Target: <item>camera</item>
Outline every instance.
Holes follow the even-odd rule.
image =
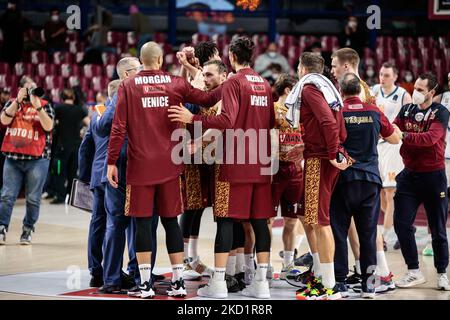
[[[34,88],[28,89],[28,94],[29,96],[33,95],[38,97],[41,98],[45,95],[45,92],[43,88],[41,87],[36,87]]]

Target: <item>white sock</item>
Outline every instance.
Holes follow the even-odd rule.
[[[263,264],[257,264],[257,266],[255,280],[260,281],[266,280],[266,277],[269,264],[265,263]]]
[[[430,245],[431,247],[432,242],[432,238],[431,234],[428,234],[427,237],[427,245]]]
[[[254,258],[253,254],[245,254],[245,264],[249,269],[254,270]]]
[[[389,275],[390,273],[389,266],[388,268],[387,261],[385,256],[385,252],[382,250],[383,251],[378,251],[376,252],[377,264],[377,269],[376,274],[382,277],[385,277]]]
[[[138,264],[141,281],[141,284],[143,284],[146,282],[150,282],[151,276],[151,264]]]
[[[322,279],[322,283],[325,288],[334,288],[335,284],[334,265],[334,263],[322,263],[320,267]]]
[[[216,281],[224,281],[225,279],[226,268],[215,268],[215,270],[213,276],[213,280]]]
[[[302,242],[305,237],[305,235],[297,235],[296,238],[296,247],[294,247],[298,249],[296,250],[299,250]]]
[[[233,276],[235,275],[236,269],[236,256],[231,256],[231,254],[228,258],[226,268],[226,274]]]
[[[319,278],[321,274],[320,275],[321,269],[321,265],[319,255],[317,251],[316,253],[312,253],[313,261],[313,270],[315,277]]]
[[[414,274],[420,274],[421,273],[420,269],[408,269],[408,271]]]
[[[269,265],[271,265],[272,250],[272,248],[270,248],[269,257]]]
[[[245,264],[245,260],[244,253],[236,253],[236,266],[235,273],[239,273],[243,272]]]
[[[184,259],[187,260],[189,259],[189,242],[185,243],[187,242],[184,242]]]
[[[360,260],[355,260],[355,264],[356,272],[360,275],[362,274],[361,269]]]
[[[387,240],[389,237],[390,233],[392,229],[393,228],[385,228],[383,232],[383,236],[385,241],[387,241]]]
[[[287,251],[285,250],[283,254],[283,262],[285,267],[292,263],[294,259],[294,251]]]
[[[176,265],[172,265],[172,282],[174,282],[182,278],[183,266],[184,268],[183,264],[174,264]]]
[[[197,252],[198,246],[198,239],[192,239],[192,237],[189,241],[189,256],[190,258],[191,256],[194,261],[198,256],[198,250]]]

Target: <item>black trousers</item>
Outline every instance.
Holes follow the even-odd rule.
[[[394,213],[394,227],[400,243],[402,254],[409,269],[419,269],[419,264],[418,253],[413,226],[419,205],[423,203],[426,213],[429,227],[431,231],[432,241],[432,245],[434,253],[434,264],[438,273],[445,273],[449,262],[449,253],[446,226],[448,215],[447,181],[446,177],[445,170],[441,170],[427,173],[417,173],[405,169],[396,177],[397,185],[397,190],[394,199],[395,208]]]
[[[335,255],[334,259],[335,277],[337,282],[345,282],[348,272],[348,247],[347,242],[348,232],[352,216],[354,219],[360,243],[360,261],[363,281],[367,281],[368,277],[372,275],[376,267],[376,245],[377,225],[380,209],[380,193],[381,185],[366,181],[352,181],[350,182],[338,184],[335,189],[332,196],[330,208],[330,220],[335,242]]]
[[[65,200],[67,194],[70,194],[72,186],[73,179],[77,178],[78,162],[78,155],[79,143],[67,146],[57,146],[55,152],[53,160],[52,169],[54,177],[54,181],[56,196],[59,200]],[[67,188],[65,184],[67,180]]]

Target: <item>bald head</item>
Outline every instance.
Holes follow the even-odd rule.
[[[162,49],[158,43],[152,41],[145,43],[142,47],[140,53],[140,58],[145,67],[151,67],[156,68],[157,66],[158,70],[162,65],[163,59],[163,53]]]
[[[137,69],[140,65],[139,59],[135,57],[127,57],[123,58],[117,63],[116,68],[118,75],[121,80],[123,80],[136,73]]]
[[[359,78],[356,74],[352,73],[345,73],[339,83],[342,97],[346,97],[359,96],[359,95],[361,91],[360,79]]]

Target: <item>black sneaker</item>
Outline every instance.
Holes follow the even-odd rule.
[[[388,250],[387,243],[384,239],[383,237],[383,250],[386,252]]]
[[[376,298],[375,297],[375,287],[373,284],[369,285],[368,285],[364,282],[362,282],[361,285],[361,290],[362,288],[361,294],[361,298],[372,299]]]
[[[160,275],[154,274],[152,273],[151,275],[153,282],[160,282],[165,280],[165,276],[164,275]]]
[[[334,292],[340,292],[342,298],[346,298],[349,297],[348,287],[347,286],[345,282],[336,282],[335,287],[333,289]]]
[[[354,267],[354,274],[349,277],[347,277],[346,283],[348,288],[352,288],[355,286],[360,285],[362,280],[362,276],[358,273],[356,271],[356,267]]]
[[[93,288],[98,288],[102,286],[103,286],[104,282],[103,281],[103,276],[101,275],[92,275],[90,281],[89,286]]]
[[[241,290],[238,282],[236,278],[235,277],[228,274],[226,274],[225,277],[227,288],[229,293],[235,293],[240,291]]]
[[[297,287],[303,288],[307,287],[310,282],[312,282],[315,277],[311,267],[308,270],[302,273],[288,273],[286,276],[286,281],[291,285]]]
[[[23,245],[30,245],[31,243],[31,233],[33,230],[33,229],[23,226],[23,231],[20,238],[20,244]]]
[[[148,299],[154,298],[155,294],[155,292],[153,288],[153,284],[147,281],[145,282],[139,286],[140,292],[140,296],[138,297],[145,299],[150,298]]]
[[[4,245],[6,241],[6,227],[2,225],[0,225],[0,245]]]
[[[137,286],[135,286],[127,291],[127,295],[131,297],[141,297],[141,291],[140,287],[136,285]]]
[[[186,297],[187,294],[184,281],[183,279],[180,279],[174,282],[173,283],[172,281],[170,286],[167,290],[167,294],[172,297],[181,298]]]
[[[397,240],[394,245],[393,248],[394,250],[398,250],[402,247],[400,247],[400,243],[399,240]]]
[[[121,272],[121,288],[127,290],[133,288],[136,284],[133,276],[129,275],[122,271]]]
[[[97,293],[104,294],[123,294],[126,293],[122,291],[120,286],[114,285],[104,285],[99,288]]]
[[[298,258],[294,259],[294,265],[297,266],[303,266],[309,268],[311,268],[313,264],[313,258],[310,252],[307,252]]]
[[[239,287],[239,291],[241,291],[246,287],[244,279],[245,278],[245,274],[244,272],[240,272],[240,273],[235,274],[234,278],[237,280]]]

